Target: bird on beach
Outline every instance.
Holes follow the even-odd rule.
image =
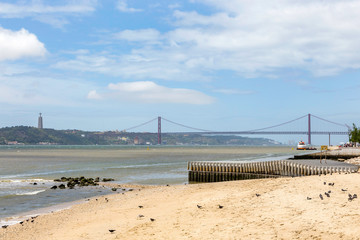
[[[323,200],[323,198],[322,194],[319,194],[320,199]]]
[[[154,218],[150,218],[150,219],[152,222],[156,220]]]
[[[202,206],[198,205],[197,204],[197,208],[202,209]]]
[[[4,229],[8,227],[8,225],[3,225],[2,228],[4,228]]]
[[[346,189],[340,189],[345,192],[346,191],[348,190]]]
[[[257,197],[262,196],[260,194],[257,193],[255,194]]]
[[[112,233],[116,231],[117,230],[111,229],[109,229],[109,232]]]
[[[329,190],[328,192],[330,195],[331,191],[331,190]]]
[[[139,208],[143,208],[143,206],[141,205],[138,206]]]
[[[326,182],[324,182],[324,185],[326,185]]]
[[[307,200],[312,200],[312,198],[308,197],[307,196]]]
[[[222,205],[218,205],[218,208],[221,209],[224,207]]]
[[[328,197],[330,197],[330,194],[326,192],[324,194]]]
[[[352,198],[357,198],[357,194],[353,194]]]

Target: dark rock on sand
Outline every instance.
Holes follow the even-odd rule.
[[[70,177],[63,177],[60,179],[56,179],[53,181],[60,182],[67,182],[67,184],[66,184],[68,188],[72,189],[76,186],[81,186],[79,187],[88,186],[96,186],[99,184],[95,181],[99,180],[99,178],[94,179],[92,178],[86,178],[83,176],[79,177],[74,177],[76,178]],[[59,188],[64,189],[65,187],[65,185],[63,183],[62,185],[60,185]],[[62,186],[63,185],[63,187],[60,187],[60,186]]]
[[[104,182],[113,181],[116,179],[110,178],[103,178],[102,181]]]

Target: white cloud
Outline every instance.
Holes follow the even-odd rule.
[[[131,13],[144,11],[141,9],[139,9],[128,7],[127,0],[119,0],[117,4],[117,9],[122,12],[127,12]]]
[[[93,90],[89,92],[87,96],[88,99],[94,99],[98,100],[103,98],[95,91],[97,90]]]
[[[20,18],[34,15],[43,14],[66,13],[84,13],[91,12],[95,11],[95,6],[98,1],[94,0],[63,1],[66,4],[62,5],[49,5],[45,4],[40,0],[34,1],[25,0],[14,3],[0,3],[0,16],[10,18]]]
[[[311,82],[308,80],[294,80],[289,82],[294,82],[296,84],[300,86],[307,86],[311,85]]]
[[[248,91],[236,89],[218,89],[214,90],[214,92],[221,93],[229,95],[245,95],[254,94],[254,91]]]
[[[250,1],[242,0],[230,0],[225,2],[220,0],[206,0],[197,2],[212,5],[215,13],[208,15],[193,11],[188,12],[175,10],[173,14],[174,19],[173,29],[166,32],[161,32],[155,29],[146,29],[126,30],[112,35],[112,37],[130,42],[133,48],[126,54],[121,52],[109,54],[104,53],[84,56],[79,56],[72,60],[59,62],[56,67],[83,71],[87,71],[118,76],[129,79],[204,80],[208,80],[212,73],[221,70],[232,71],[244,77],[253,77],[262,76],[275,78],[285,69],[290,69],[310,72],[316,75],[334,75],[344,70],[360,68],[360,29],[357,24],[360,20],[360,2],[355,0],[339,1],[335,0],[330,1],[315,0],[311,1],[277,0],[272,1],[260,0]]]
[[[7,60],[14,60],[26,57],[41,57],[46,54],[46,50],[43,43],[41,43],[35,35],[31,33],[24,29],[17,31],[13,31],[5,29],[0,27],[0,61]]]
[[[0,3],[0,17],[5,18],[20,18],[31,17],[36,20],[56,27],[60,28],[69,23],[64,16],[74,15],[85,14],[93,12],[96,10],[97,0],[76,0],[78,1],[69,0],[61,1],[62,5],[51,5],[52,1],[48,1],[38,0],[22,0],[15,3]]]
[[[114,38],[121,40],[133,41],[138,42],[146,42],[148,43],[159,42],[161,35],[159,31],[155,29],[142,29],[138,30],[125,30],[118,33],[114,34]]]
[[[210,4],[220,11],[211,15],[202,15],[196,12],[186,12],[174,11],[177,29],[171,32],[171,38],[179,45],[189,45],[204,52],[211,51],[212,56],[218,55],[216,66],[220,69],[230,69],[242,73],[263,72],[275,71],[280,68],[298,68],[308,70],[317,75],[333,75],[345,69],[360,68],[360,57],[357,53],[360,48],[358,43],[360,39],[360,31],[356,23],[360,21],[358,13],[360,9],[360,2],[355,0],[341,1],[304,1],[282,0],[271,1],[259,0],[250,2],[243,0],[231,0],[226,2],[218,0],[197,1]]]
[[[184,64],[187,59],[185,53],[180,53],[176,51],[163,52],[151,49],[134,51],[132,54],[118,56],[111,54],[105,53],[93,55],[78,55],[75,59],[62,61],[53,65],[54,68],[63,69],[86,72],[91,72],[120,77],[127,79],[141,80],[146,79],[160,79],[165,80],[188,81],[194,80],[201,81],[207,80],[206,79],[199,70],[202,70],[196,67],[201,62],[200,58],[196,63],[196,59],[193,59],[193,62],[189,62],[188,65]]]
[[[115,84],[109,84],[107,89],[102,93],[98,93],[97,91],[93,90],[89,92],[88,97],[90,99],[118,99],[122,101],[142,103],[169,103],[192,104],[199,105],[206,104],[210,104],[214,102],[213,98],[205,94],[195,90],[190,89],[174,88],[170,88],[162,86],[150,81],[140,81],[138,82],[123,82]]]
[[[48,106],[52,107],[57,106],[73,107],[84,106],[87,104],[86,96],[90,90],[95,88],[94,84],[81,79],[74,78],[73,76],[60,77],[50,73],[44,69],[38,70],[29,68],[27,69],[18,69],[18,65],[8,65],[4,68],[7,69],[7,74],[3,74],[4,64],[0,64],[0,104],[3,104],[13,106],[17,105],[21,107],[26,106]]]
[[[179,3],[175,3],[173,4],[169,4],[168,7],[170,9],[176,9],[181,7],[181,4]]]

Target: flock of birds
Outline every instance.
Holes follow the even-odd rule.
[[[224,206],[219,204],[216,206],[220,209],[223,209],[224,207]],[[139,216],[138,214],[138,219],[141,219],[145,217],[144,215],[140,214]],[[109,229],[108,231],[111,233],[113,233],[117,230],[113,229]],[[198,210],[199,209],[203,209],[203,206],[199,205],[197,205]],[[150,221],[153,222],[157,219],[151,218],[150,217]],[[138,208],[143,209],[144,207],[145,206],[139,205]]]
[[[350,202],[355,199],[357,198],[357,194],[353,194],[353,195],[349,193],[348,196],[348,201],[350,201]],[[329,198],[330,198],[330,194],[333,192],[330,190],[326,192],[325,191],[324,195]],[[324,200],[324,198],[322,194],[320,192],[319,197],[322,200]],[[333,186],[336,184],[334,183],[328,183],[329,186]],[[347,189],[343,189],[342,187],[341,191],[344,192],[348,191]],[[307,200],[312,200],[312,198],[308,197],[307,196]],[[327,185],[326,181],[325,183],[324,181],[324,185]]]
[[[217,205],[219,209],[221,209],[225,206],[218,204],[220,205]],[[202,209],[204,207],[200,205],[197,205],[198,210],[199,209]]]
[[[352,201],[353,199],[357,198],[357,194],[353,194],[352,196],[349,192],[348,197],[348,201]],[[324,193],[328,198],[330,198],[330,194],[333,192],[330,190]],[[223,209],[224,207],[225,206],[218,204],[220,205],[217,205],[219,209]],[[113,233],[117,230],[111,229],[109,229],[110,234],[111,233]],[[203,209],[203,206],[199,205],[197,205],[198,210],[199,209]],[[137,216],[139,217],[137,218],[144,218],[145,216],[141,214]],[[322,194],[319,194],[320,199],[323,200],[324,198]],[[255,194],[256,197],[260,197],[262,195],[258,193]],[[329,186],[333,186],[336,184],[334,183],[328,183]],[[141,209],[144,207],[141,205],[140,205],[137,207]],[[155,219],[154,218],[150,218],[150,221],[155,221]],[[307,196],[307,200],[312,200],[312,198],[308,197]],[[340,189],[344,192],[348,190],[346,189]],[[324,185],[326,185],[326,182],[324,182]]]
[[[348,201],[350,201],[350,202],[357,198],[357,194],[350,194],[349,192],[348,197]],[[333,192],[330,190],[326,192],[323,194],[330,199],[330,194]],[[26,222],[30,222],[29,221],[33,223],[35,219],[37,216],[35,217],[31,217],[31,218],[26,220]],[[139,214],[138,217],[138,219],[143,219],[145,216],[141,214]],[[117,230],[113,229],[109,229],[107,230],[111,233],[113,233]],[[322,201],[324,198],[322,194],[320,192],[319,197]],[[219,204],[218,207],[219,209],[223,209],[224,207],[224,206]],[[199,205],[197,205],[198,210],[199,209],[203,209],[203,206]],[[328,186],[333,186],[336,184],[334,183],[328,183]],[[150,218],[150,221],[153,222],[157,219],[154,218]],[[138,208],[143,209],[144,207],[143,205],[139,205]],[[342,193],[343,192],[349,191],[346,189],[341,189]],[[105,202],[109,202],[109,200],[108,198],[104,198]],[[261,195],[257,193],[255,195],[256,197],[260,197]],[[6,228],[9,226],[7,225],[3,225],[2,228]],[[312,198],[311,197],[307,197],[307,200],[312,200]],[[21,221],[20,224],[23,225],[24,221]],[[324,185],[327,185],[326,181],[325,183],[324,181]],[[90,199],[85,200],[88,201],[90,201]],[[98,201],[98,199],[94,199],[97,201]]]
[[[21,224],[23,227],[24,222],[29,222],[34,223],[35,219],[39,216],[32,216],[32,217],[24,221],[20,221],[19,224]],[[8,225],[3,225],[2,228],[4,228],[4,229],[8,227]]]
[[[139,214],[138,217],[138,219],[143,219],[145,216],[143,214]],[[113,229],[109,229],[107,230],[111,233],[113,233],[117,230]],[[153,222],[157,219],[154,218],[149,218],[150,221]],[[138,208],[143,209],[144,207],[143,205],[139,205]],[[107,202],[109,201],[106,197],[105,200]]]

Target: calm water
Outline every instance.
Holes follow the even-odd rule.
[[[183,184],[187,182],[187,161],[255,161],[281,159],[291,156],[297,153],[289,147],[188,147],[140,146],[30,146],[0,146],[0,225],[5,222],[6,217],[17,215],[24,212],[93,196],[113,193],[110,189],[99,187],[91,187],[61,190],[51,190],[50,187],[54,185],[53,179],[59,178],[63,176],[70,177],[110,177],[115,179],[117,183],[130,184]]]

